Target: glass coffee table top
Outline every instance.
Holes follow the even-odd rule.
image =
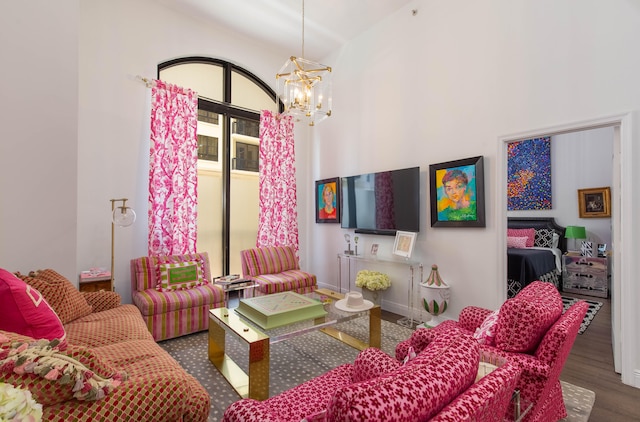
[[[303,295],[305,296],[324,303],[324,308],[327,313],[324,317],[299,321],[282,326],[269,329],[264,329],[245,316],[239,314],[232,309],[228,312],[236,314],[241,322],[248,325],[253,329],[268,336],[271,344],[313,331],[325,328],[340,323],[367,316],[374,309],[357,312],[347,312],[336,308],[335,303],[339,300],[343,298],[343,295],[327,289],[319,289],[314,292]]]
[[[232,309],[218,308],[210,309],[209,334],[209,359],[242,397],[249,397],[263,400],[268,397],[269,383],[269,345],[313,331],[320,331],[359,350],[363,350],[368,347],[381,347],[381,310],[379,305],[361,312],[347,312],[335,308],[335,302],[343,298],[342,294],[326,289],[319,289],[314,292],[304,295],[323,302],[327,314],[322,317],[301,321],[270,329],[264,329]],[[225,338],[227,334],[232,335],[248,345],[249,370],[246,374],[225,352]],[[368,316],[368,341],[356,338],[339,330],[336,324]]]

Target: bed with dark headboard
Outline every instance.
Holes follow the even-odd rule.
[[[529,230],[533,229],[535,234],[534,247],[507,247],[508,263],[508,297],[512,297],[523,288],[534,280],[552,281],[557,288],[560,284],[561,272],[561,255],[567,251],[565,235],[565,228],[555,223],[554,217],[508,217],[508,228],[519,230],[525,229]]]

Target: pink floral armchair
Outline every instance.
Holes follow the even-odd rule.
[[[461,332],[473,335],[481,344],[481,349],[490,353],[512,359],[521,369],[522,373],[517,385],[523,402],[534,403],[524,420],[547,422],[560,420],[567,415],[559,379],[561,371],[574,343],[580,325],[588,308],[587,302],[581,301],[575,304],[562,315],[562,299],[556,288],[550,283],[537,281],[530,284],[513,298],[506,301],[501,307],[495,319],[489,317],[493,311],[471,306],[462,310],[459,321],[447,321],[430,330],[423,329],[415,331],[410,339],[399,344],[396,349],[396,358],[402,361],[410,347],[418,351],[440,336],[449,335],[453,332]],[[492,328],[487,326],[491,319],[495,322]]]

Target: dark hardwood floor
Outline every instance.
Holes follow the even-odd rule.
[[[640,421],[640,389],[625,385],[621,382],[620,375],[614,372],[612,341],[611,336],[611,311],[610,300],[594,297],[564,293],[562,295],[602,302],[603,306],[585,332],[577,337],[569,357],[566,362],[561,376],[562,380],[596,392],[596,399],[589,420],[594,422],[607,421],[623,422]]]
[[[585,332],[577,337],[569,357],[566,362],[561,376],[561,380],[596,392],[596,400],[590,416],[589,422],[640,422],[640,389],[625,385],[621,382],[619,374],[614,371],[611,335],[611,308],[609,299],[562,293],[567,296],[602,302],[603,306]],[[383,310],[382,318],[391,322],[397,321],[401,316]]]

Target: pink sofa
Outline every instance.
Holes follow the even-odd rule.
[[[259,247],[241,251],[241,258],[242,270],[244,278],[252,279],[258,284],[255,295],[264,295],[286,291],[293,291],[302,294],[309,293],[315,290],[317,286],[316,276],[300,269],[299,262],[295,249],[290,246],[274,246],[272,247]]]
[[[501,359],[498,368],[476,382],[481,357],[477,341],[467,334],[454,333],[436,338],[414,358],[405,363],[389,356],[378,349],[370,348],[360,353],[353,364],[345,364],[289,390],[263,401],[242,399],[229,406],[224,413],[223,422],[254,422],[345,421],[424,421],[432,419],[442,421],[477,421],[502,420],[510,401],[520,370],[508,360]]]
[[[588,308],[587,302],[581,301],[575,304],[562,314],[562,298],[552,283],[537,281],[528,285],[513,298],[506,301],[500,308],[493,328],[486,327],[493,318],[488,318],[493,311],[471,306],[462,310],[459,321],[446,321],[431,330],[417,330],[412,338],[398,345],[397,353],[404,355],[410,346],[417,350],[441,335],[449,336],[453,333],[464,333],[475,336],[482,342],[481,349],[492,354],[513,360],[522,370],[522,374],[517,384],[522,400],[534,404],[525,417],[525,421],[551,422],[559,420],[567,416],[560,383],[560,375],[565,362],[570,352],[582,320]],[[491,336],[486,336],[487,331],[492,332]]]
[[[80,422],[121,420],[147,422],[173,422],[178,421],[207,422],[210,409],[209,393],[165,351],[154,341],[136,307],[129,304],[121,305],[119,293],[109,291],[79,292],[71,282],[53,270],[47,269],[27,276],[17,273],[17,277],[9,278],[8,273],[0,271],[0,282],[4,287],[0,314],[15,304],[21,304],[23,323],[16,323],[18,317],[14,315],[12,323],[0,317],[0,381],[30,391],[37,402],[43,406],[43,420],[58,422],[76,421]],[[42,328],[51,324],[57,324],[59,331]],[[45,300],[17,300],[26,297]],[[9,285],[13,295],[7,293]]]
[[[209,315],[209,310],[215,308],[224,306],[224,293],[222,289],[212,283],[208,254],[204,252],[195,254],[142,257],[131,260],[132,302],[137,306],[141,313],[153,338],[157,341],[168,339],[208,329]],[[168,265],[186,265],[194,262],[199,268],[200,282],[182,283],[182,287],[169,291],[162,291],[163,269]]]

